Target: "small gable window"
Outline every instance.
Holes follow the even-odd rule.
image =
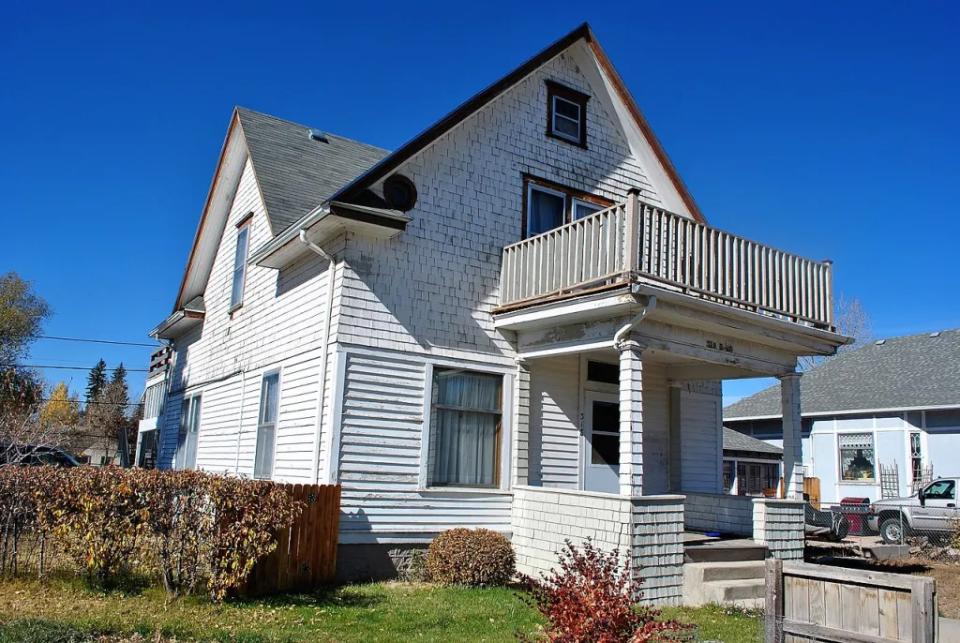
[[[237,232],[234,266],[233,269],[230,308],[231,312],[235,310],[241,306],[243,301],[243,293],[249,241],[249,217],[243,221]]]
[[[547,135],[586,148],[587,140],[586,112],[589,96],[578,91],[551,81],[546,81],[548,102],[547,107]]]

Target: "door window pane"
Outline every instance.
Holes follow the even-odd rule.
[[[494,487],[498,485],[499,451],[502,408],[502,376],[456,369],[434,369],[430,441],[430,484],[436,486],[467,486]]]
[[[272,477],[273,470],[279,390],[279,372],[264,375],[262,382],[258,427],[254,467],[254,478],[268,479]]]
[[[550,191],[531,185],[529,195],[527,223],[527,236],[533,236],[554,229],[564,223],[565,198],[563,194]]]
[[[933,499],[954,500],[954,482],[950,480],[941,480],[933,483],[926,488],[924,492],[924,497],[927,499]]]
[[[619,465],[619,407],[618,403],[600,401],[593,401],[592,406],[591,447],[591,464]]]

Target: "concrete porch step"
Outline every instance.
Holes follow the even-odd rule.
[[[765,569],[765,562],[761,560],[754,561],[745,561],[712,562],[704,563],[687,563],[684,570],[685,578],[689,576],[692,582],[706,582],[751,579],[764,579]]]
[[[684,548],[685,562],[691,563],[712,562],[734,562],[761,561],[765,560],[768,550],[767,546],[747,541],[733,541],[728,545],[721,541],[698,545],[689,545]]]
[[[697,606],[713,603],[749,608],[763,607],[765,592],[765,563],[762,559],[748,561],[729,561],[684,563],[683,604]]]

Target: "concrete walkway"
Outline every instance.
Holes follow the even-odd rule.
[[[937,639],[941,643],[960,643],[960,620],[938,617],[938,625],[939,635]]]

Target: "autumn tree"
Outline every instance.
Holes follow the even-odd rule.
[[[43,323],[50,313],[50,309],[46,301],[34,292],[30,283],[12,271],[0,276],[0,366],[7,368],[13,367],[18,360],[22,358],[33,339],[39,334]]]
[[[129,436],[134,423],[129,411],[130,407],[129,393],[126,378],[126,370],[121,363],[113,372],[111,377],[96,398],[88,400],[85,415],[84,431],[94,440],[94,444],[103,454],[108,462],[112,462],[120,454],[122,462],[126,461],[125,455],[117,451],[129,442]]]
[[[65,382],[60,382],[53,389],[40,411],[40,422],[47,426],[67,428],[76,426],[79,416],[79,403],[75,397],[71,397],[67,386]]]

